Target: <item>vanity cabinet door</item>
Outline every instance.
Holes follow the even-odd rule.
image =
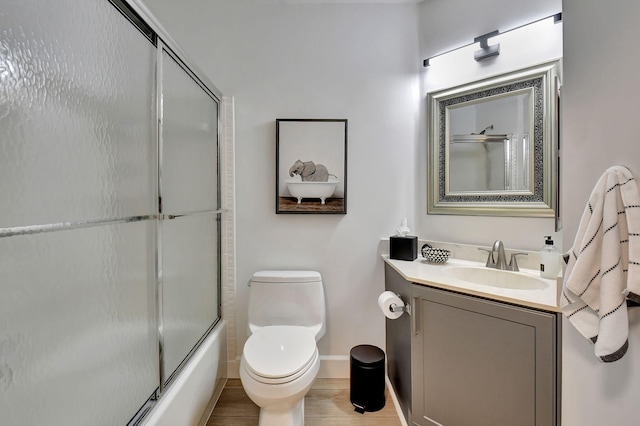
[[[412,420],[415,425],[435,426],[556,426],[557,398],[556,375],[557,357],[556,353],[557,331],[556,315],[414,284],[412,288],[413,311],[412,338]]]
[[[412,390],[411,385],[412,380],[411,363],[411,329],[411,316],[405,313],[395,320],[385,319],[385,328],[387,367],[387,375],[395,393],[405,419],[410,423],[410,411]],[[399,295],[406,305],[411,302],[411,284],[389,265],[385,263],[385,290],[392,291]]]

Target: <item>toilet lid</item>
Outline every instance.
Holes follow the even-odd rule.
[[[243,355],[247,368],[254,375],[268,379],[287,378],[307,368],[315,358],[317,348],[315,339],[310,331],[303,327],[293,326],[268,326],[257,331],[248,338],[243,350]]]

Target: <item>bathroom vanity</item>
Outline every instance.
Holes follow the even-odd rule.
[[[413,425],[470,426],[553,426],[559,424],[560,313],[557,304],[556,281],[534,279],[535,283],[543,283],[540,288],[523,289],[503,283],[496,287],[468,282],[456,277],[461,269],[482,274],[483,264],[452,259],[446,265],[431,265],[420,259],[410,262],[385,258],[385,288],[400,295],[411,308],[411,313],[396,320],[386,320],[388,374],[408,423]],[[529,278],[526,272],[506,276],[516,281]]]

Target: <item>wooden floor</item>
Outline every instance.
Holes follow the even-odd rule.
[[[316,379],[313,386],[305,398],[305,426],[402,426],[392,401],[387,391],[385,407],[380,411],[361,414],[356,412],[350,402],[349,391],[349,379]],[[239,379],[229,379],[213,412],[206,426],[258,426],[259,409],[248,397],[244,391]]]

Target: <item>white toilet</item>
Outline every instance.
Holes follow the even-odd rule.
[[[300,426],[304,424],[304,397],[309,390],[319,370],[320,361],[316,342],[324,335],[326,314],[324,292],[320,273],[313,271],[261,271],[254,274],[251,281],[248,318],[250,336],[244,346],[240,368],[240,376],[245,392],[260,409],[259,426]]]

